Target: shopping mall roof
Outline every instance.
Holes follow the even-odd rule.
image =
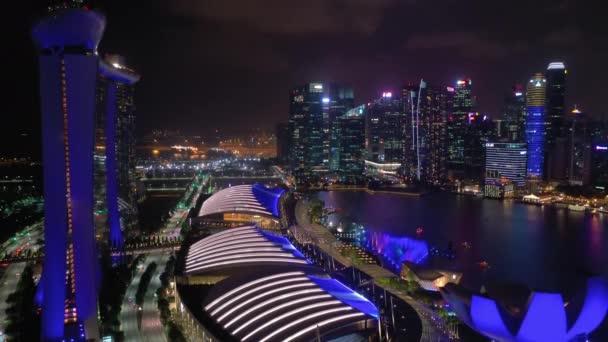
[[[204,216],[216,214],[233,213],[243,213],[255,215],[262,215],[272,217],[279,217],[279,210],[278,206],[279,200],[285,190],[278,188],[268,188],[261,184],[257,183],[252,185],[239,185],[230,187],[219,191],[204,202],[198,216]]]
[[[378,309],[364,297],[350,289],[338,281],[329,277],[319,269],[315,272],[300,270],[283,270],[272,273],[263,273],[252,279],[251,272],[234,277],[219,283],[202,305],[204,309],[214,322],[237,340],[261,342],[272,341],[301,341],[314,339],[317,334],[321,336],[330,333],[349,333],[374,327],[378,316]]]
[[[203,239],[191,245],[186,258],[186,274],[191,275],[226,268],[232,268],[242,266],[248,266],[280,264],[297,264],[306,265],[310,264],[304,257],[285,237],[279,236],[262,231],[254,225],[226,230]]]

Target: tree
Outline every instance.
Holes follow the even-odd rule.
[[[309,211],[308,211],[311,223],[320,223],[321,218],[323,214],[324,202],[318,199],[315,199],[310,201],[309,207]]]
[[[25,267],[22,273],[15,292],[8,296],[7,303],[11,304],[6,310],[6,320],[9,322],[6,328],[5,333],[11,341],[36,341],[40,339],[40,319],[34,299],[36,291],[36,286],[33,277],[33,270],[29,265]]]

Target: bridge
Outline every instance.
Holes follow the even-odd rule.
[[[138,255],[142,254],[153,253],[170,252],[179,251],[181,244],[166,244],[168,245],[154,246],[150,246],[134,248],[126,248],[121,250],[117,249],[113,249],[110,254],[113,256]]]
[[[1,181],[0,179],[0,184],[7,183],[13,184],[14,183],[31,183],[35,182],[31,179],[2,179]]]
[[[280,178],[274,175],[263,175],[243,176],[235,175],[233,176],[213,176],[214,179],[278,179]]]

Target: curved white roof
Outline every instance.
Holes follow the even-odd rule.
[[[265,264],[309,264],[301,253],[296,250],[286,238],[273,235],[259,230],[255,225],[229,229],[210,236],[195,243],[190,247],[186,260],[186,274],[191,274],[205,272],[214,269],[246,265]]]
[[[283,192],[283,189],[269,189],[260,184],[255,184],[251,185],[239,185],[230,187],[219,191],[204,202],[199,212],[199,216],[205,216],[215,214],[221,214],[231,212],[239,212],[257,215],[271,216],[278,217],[278,200]]]
[[[321,334],[343,327],[365,326],[365,320],[377,320],[377,310],[373,304],[334,279],[307,274],[302,271],[294,271],[271,274],[251,281],[239,282],[220,295],[208,300],[204,308],[212,319],[226,331],[240,341],[256,341],[254,342],[308,340],[316,335],[318,329]]]

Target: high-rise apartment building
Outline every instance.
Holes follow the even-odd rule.
[[[543,178],[545,126],[545,110],[546,88],[546,80],[542,73],[537,73],[529,81],[527,85],[526,100],[526,140],[528,148],[527,157],[528,176]]]
[[[447,146],[448,168],[453,175],[459,176],[463,175],[465,159],[465,141],[467,130],[469,113],[472,113],[474,105],[472,94],[472,83],[471,79],[463,79],[457,81],[454,89],[453,106],[452,113],[448,116],[447,127]]]
[[[301,180],[311,176],[313,169],[323,168],[323,109],[324,87],[322,83],[310,83],[291,89],[290,96],[289,126],[290,150],[290,166],[296,177]]]
[[[137,209],[135,173],[135,105],[134,101],[135,85],[141,77],[126,66],[125,59],[117,55],[106,55],[104,59],[100,61],[99,76],[96,95],[96,144],[95,149],[96,205],[99,210],[108,212],[106,218],[110,241],[113,246],[121,246],[123,242],[123,231],[129,231],[137,225]]]
[[[70,341],[99,340],[97,319],[97,260],[93,219],[94,198],[93,187],[93,158],[95,127],[95,94],[99,62],[97,48],[105,29],[105,17],[94,11],[69,8],[56,11],[33,26],[32,35],[39,51],[40,87],[42,126],[45,217],[45,251],[44,268],[41,283],[43,296],[42,305],[42,341]]]

